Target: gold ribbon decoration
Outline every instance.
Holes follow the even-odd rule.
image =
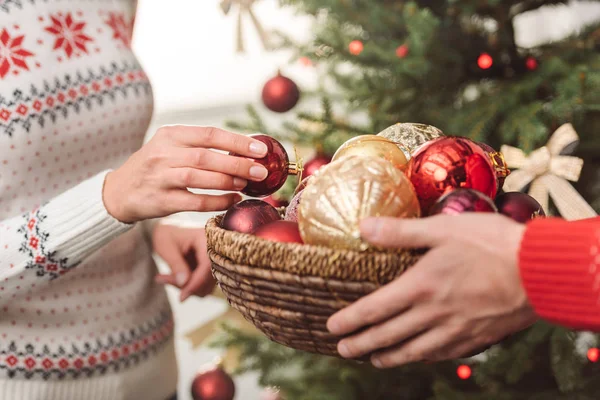
[[[597,215],[593,209],[568,181],[578,182],[583,165],[583,160],[573,156],[559,155],[563,150],[578,144],[579,138],[572,124],[564,124],[553,133],[545,146],[535,150],[527,156],[522,150],[511,146],[504,145],[501,149],[509,168],[516,169],[506,179],[504,186],[505,192],[520,191],[526,186],[531,183],[529,194],[541,204],[547,214],[550,197],[563,218],[567,220],[574,220],[591,218]]]
[[[269,38],[262,25],[254,13],[252,7],[257,0],[222,0],[220,5],[222,10],[225,15],[228,15],[234,6],[238,5],[237,38],[236,40],[237,44],[236,52],[240,53],[244,53],[245,49],[243,37],[243,19],[244,15],[248,15],[250,18],[257,31],[262,44],[266,51],[271,49]]]

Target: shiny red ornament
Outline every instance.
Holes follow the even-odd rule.
[[[440,214],[453,215],[457,215],[468,212],[497,212],[497,209],[494,203],[491,199],[480,192],[472,189],[456,189],[441,197],[433,206],[430,211],[429,215],[436,215]]]
[[[224,229],[237,232],[251,234],[255,232],[260,227],[267,224],[282,219],[279,213],[272,205],[260,200],[246,200],[232,206],[226,213],[220,226]]]
[[[526,68],[531,71],[533,71],[537,69],[539,65],[537,59],[531,56],[529,58],[528,56],[525,62]]]
[[[398,47],[397,46],[396,53],[397,57],[401,58],[405,58],[408,54],[409,53],[409,49],[408,45],[405,44]]]
[[[457,369],[457,376],[461,379],[465,380],[471,377],[472,372],[471,368],[467,365],[460,365]]]
[[[294,196],[290,202],[289,206],[287,207],[284,218],[287,221],[298,222],[298,208],[300,204],[303,191],[304,190],[301,190]]]
[[[424,215],[428,214],[431,207],[444,195],[455,189],[461,188],[474,189],[493,199],[496,195],[497,189],[496,175],[486,153],[474,142],[468,139],[459,137],[443,137],[428,142],[421,146],[411,159],[407,169],[407,174],[414,187]]]
[[[264,104],[269,110],[280,113],[286,112],[292,109],[298,102],[300,98],[300,91],[295,82],[279,73],[275,77],[267,81],[262,90],[262,100]]]
[[[282,144],[273,138],[266,135],[258,134],[249,136],[266,144],[268,151],[266,156],[262,158],[253,160],[265,167],[268,172],[267,178],[260,182],[248,181],[247,185],[241,192],[252,197],[262,197],[270,195],[279,190],[285,183],[290,173],[296,174],[294,164],[290,164],[288,155]],[[234,153],[230,153],[231,155],[240,156]]]
[[[532,197],[525,193],[517,192],[508,192],[496,198],[495,202],[499,212],[502,214],[507,216],[520,223],[525,223],[533,219],[540,217],[545,217],[545,213],[541,205]]]
[[[193,400],[233,400],[235,395],[235,384],[231,377],[220,367],[214,367],[216,368],[201,372],[194,378],[191,388],[191,392]]]
[[[503,155],[490,146],[485,143],[480,142],[478,144],[487,154],[496,172],[499,190],[503,187],[506,177],[511,173],[506,162]]]
[[[587,357],[589,361],[594,363],[598,361],[600,357],[600,350],[597,348],[590,348],[587,352]]]
[[[288,221],[275,221],[262,226],[253,234],[256,236],[268,240],[276,242],[289,243],[295,243],[304,244],[300,234],[298,225],[296,222]]]
[[[289,202],[283,198],[273,195],[271,195],[261,199],[276,208],[287,207],[289,204]]]
[[[492,67],[494,62],[492,56],[487,53],[482,53],[479,57],[477,62],[480,69],[486,70]]]
[[[303,167],[302,176],[305,179],[311,176],[322,167],[330,163],[332,159],[332,157],[328,155],[322,153],[318,153],[315,157],[305,163]]]
[[[353,55],[357,56],[361,54],[364,48],[364,47],[363,43],[359,40],[353,40],[349,45],[349,52]]]

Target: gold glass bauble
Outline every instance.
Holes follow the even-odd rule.
[[[335,161],[343,157],[355,155],[360,156],[366,156],[382,158],[392,163],[397,168],[401,170],[405,169],[408,162],[408,159],[395,143],[385,138],[375,135],[361,135],[353,138],[345,142],[337,151],[331,161]]]
[[[431,140],[444,136],[443,132],[436,127],[424,124],[414,123],[398,123],[387,128],[378,134],[377,136],[385,138],[397,144],[399,148],[403,151],[407,159],[411,158],[413,153],[423,144]]]
[[[411,218],[420,216],[420,206],[412,185],[406,176],[389,162],[381,158],[365,156],[348,156],[335,161],[320,169],[318,173],[304,190],[300,204],[298,221],[301,234],[305,243],[330,247],[358,250],[365,250],[370,247],[361,240],[359,225],[361,220],[368,217],[388,217]]]

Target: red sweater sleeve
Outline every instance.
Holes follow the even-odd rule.
[[[574,329],[600,331],[600,218],[569,222],[554,218],[538,219],[528,224],[521,246],[519,257],[521,278],[531,304],[540,317],[554,323]]]

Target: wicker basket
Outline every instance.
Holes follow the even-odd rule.
[[[296,349],[338,357],[336,346],[340,338],[332,335],[326,329],[326,320],[337,311],[380,286],[392,280],[416,262],[421,252],[409,251],[387,252],[357,252],[305,245],[272,242],[250,235],[225,230],[219,227],[223,216],[218,216],[208,222],[206,228],[209,252],[212,263],[213,273],[230,304],[273,341]]]

